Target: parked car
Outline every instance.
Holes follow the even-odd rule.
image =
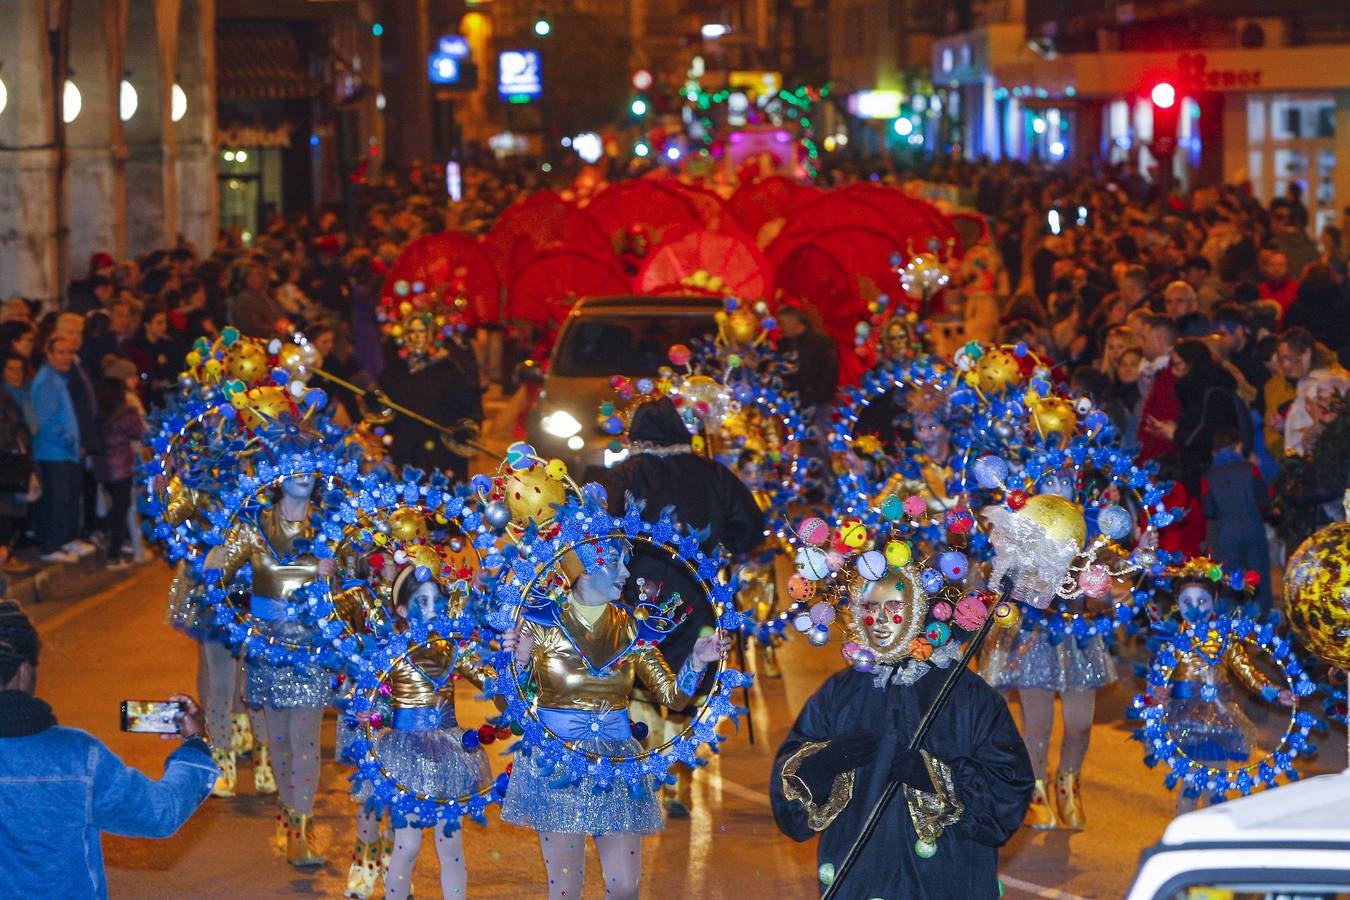
[[[610,382],[615,374],[635,378],[656,375],[661,366],[669,365],[668,352],[671,345],[713,335],[716,327],[713,315],[723,308],[721,298],[680,296],[620,296],[580,299],[562,326],[551,354],[538,401],[526,420],[528,439],[542,457],[564,459],[573,474],[580,479],[589,465],[609,467],[623,459],[627,451],[609,448],[614,438],[601,430],[596,416],[602,402],[617,399]]]
[[[1350,900],[1350,774],[1350,770],[1341,774],[1325,775],[1182,815],[1169,824],[1160,843],[1146,851],[1126,900]]]

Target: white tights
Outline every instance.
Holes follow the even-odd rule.
[[[594,839],[600,859],[608,900],[636,900],[641,876],[642,862],[641,835],[617,833],[604,835],[595,835]],[[549,879],[549,900],[580,900],[584,883],[585,835],[548,832],[540,832],[541,847]]]
[[[241,665],[225,645],[217,641],[206,639],[198,642],[199,650],[197,680],[198,692],[204,706],[208,733],[214,746],[228,748],[230,743],[232,728],[231,719],[239,684]]]
[[[1059,770],[1065,772],[1080,773],[1089,743],[1095,710],[1096,690],[1065,691],[1060,694],[1063,717],[1063,732],[1060,749]],[[1050,736],[1053,728],[1055,690],[1019,688],[1023,736],[1036,778],[1043,779],[1047,777]]]
[[[412,888],[412,875],[422,842],[424,829],[411,827],[394,829],[394,847],[384,879],[386,900],[407,900]],[[439,861],[441,887],[443,898],[461,898],[466,895],[467,877],[462,841],[462,829],[456,829],[449,837],[445,836],[442,825],[434,826],[435,845]]]
[[[263,707],[263,714],[271,752],[271,759],[281,802],[300,815],[312,815],[320,771],[320,732],[323,714],[323,707],[302,707],[286,709]]]

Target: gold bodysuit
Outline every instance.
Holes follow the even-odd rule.
[[[394,709],[434,708],[454,714],[454,673],[458,673],[475,686],[481,688],[483,683],[483,670],[471,653],[456,654],[456,643],[435,637],[425,645],[417,646],[394,662],[388,677],[391,693],[391,704]]]
[[[1241,640],[1231,639],[1224,651],[1219,665],[1211,665],[1198,651],[1181,654],[1173,673],[1173,682],[1189,682],[1220,687],[1224,686],[1227,680],[1220,668],[1226,669],[1245,687],[1259,696],[1266,687],[1279,687],[1269,680],[1254,664],[1246,645]],[[1210,639],[1201,644],[1201,648],[1212,654],[1219,648],[1218,637],[1211,635]]]
[[[568,602],[559,613],[560,626],[544,626],[526,619],[520,627],[534,637],[532,661],[538,688],[538,705],[550,708],[602,712],[627,708],[635,679],[639,679],[657,702],[673,709],[683,709],[693,697],[680,689],[675,675],[656,645],[632,646],[637,632],[637,624],[629,612],[611,603],[592,626]],[[620,653],[623,657],[608,667]],[[593,672],[588,662],[602,672]]]
[[[254,596],[285,600],[296,590],[319,579],[318,558],[310,554],[302,554],[288,563],[281,560],[294,554],[295,542],[314,538],[308,519],[292,522],[282,517],[279,505],[272,505],[258,514],[256,522],[244,521],[235,526],[222,546],[219,566],[227,583],[246,563],[251,565],[253,581],[252,592]]]

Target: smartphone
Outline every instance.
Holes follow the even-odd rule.
[[[175,734],[179,732],[181,718],[185,713],[185,706],[181,702],[167,701],[124,700],[121,704],[121,729],[126,732],[160,734]]]

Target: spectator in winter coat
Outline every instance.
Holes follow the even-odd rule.
[[[1139,420],[1140,460],[1174,458],[1177,453],[1176,445],[1168,433],[1147,426],[1150,420],[1163,421],[1178,421],[1181,414],[1181,407],[1176,395],[1176,377],[1171,367],[1171,351],[1178,338],[1175,322],[1166,316],[1145,317],[1142,346],[1145,358],[1138,380],[1140,393],[1144,397]]]
[[[250,265],[244,275],[244,288],[229,302],[229,321],[244,335],[267,339],[278,336],[281,324],[285,317],[281,306],[269,295],[265,270],[260,265]]]
[[[103,379],[95,388],[103,434],[103,450],[94,457],[94,474],[109,497],[107,555],[110,568],[122,568],[128,565],[121,558],[121,552],[129,537],[128,515],[137,463],[135,445],[144,434],[144,425],[139,404],[135,399],[139,376],[134,365],[128,360],[109,355],[103,363]]]
[[[1273,600],[1270,585],[1270,555],[1263,519],[1270,506],[1268,490],[1259,470],[1245,458],[1242,436],[1234,429],[1222,429],[1213,436],[1214,455],[1201,485],[1210,557],[1227,566],[1257,572],[1261,578],[1254,599],[1263,614],[1271,611]]]
[[[68,338],[54,335],[48,340],[46,351],[47,360],[34,379],[31,393],[36,424],[33,447],[42,493],[35,512],[35,525],[43,561],[50,562],[72,562],[83,548],[76,545],[78,533],[82,480],[81,465],[82,451],[79,426],[67,379],[75,364],[76,348]]]

